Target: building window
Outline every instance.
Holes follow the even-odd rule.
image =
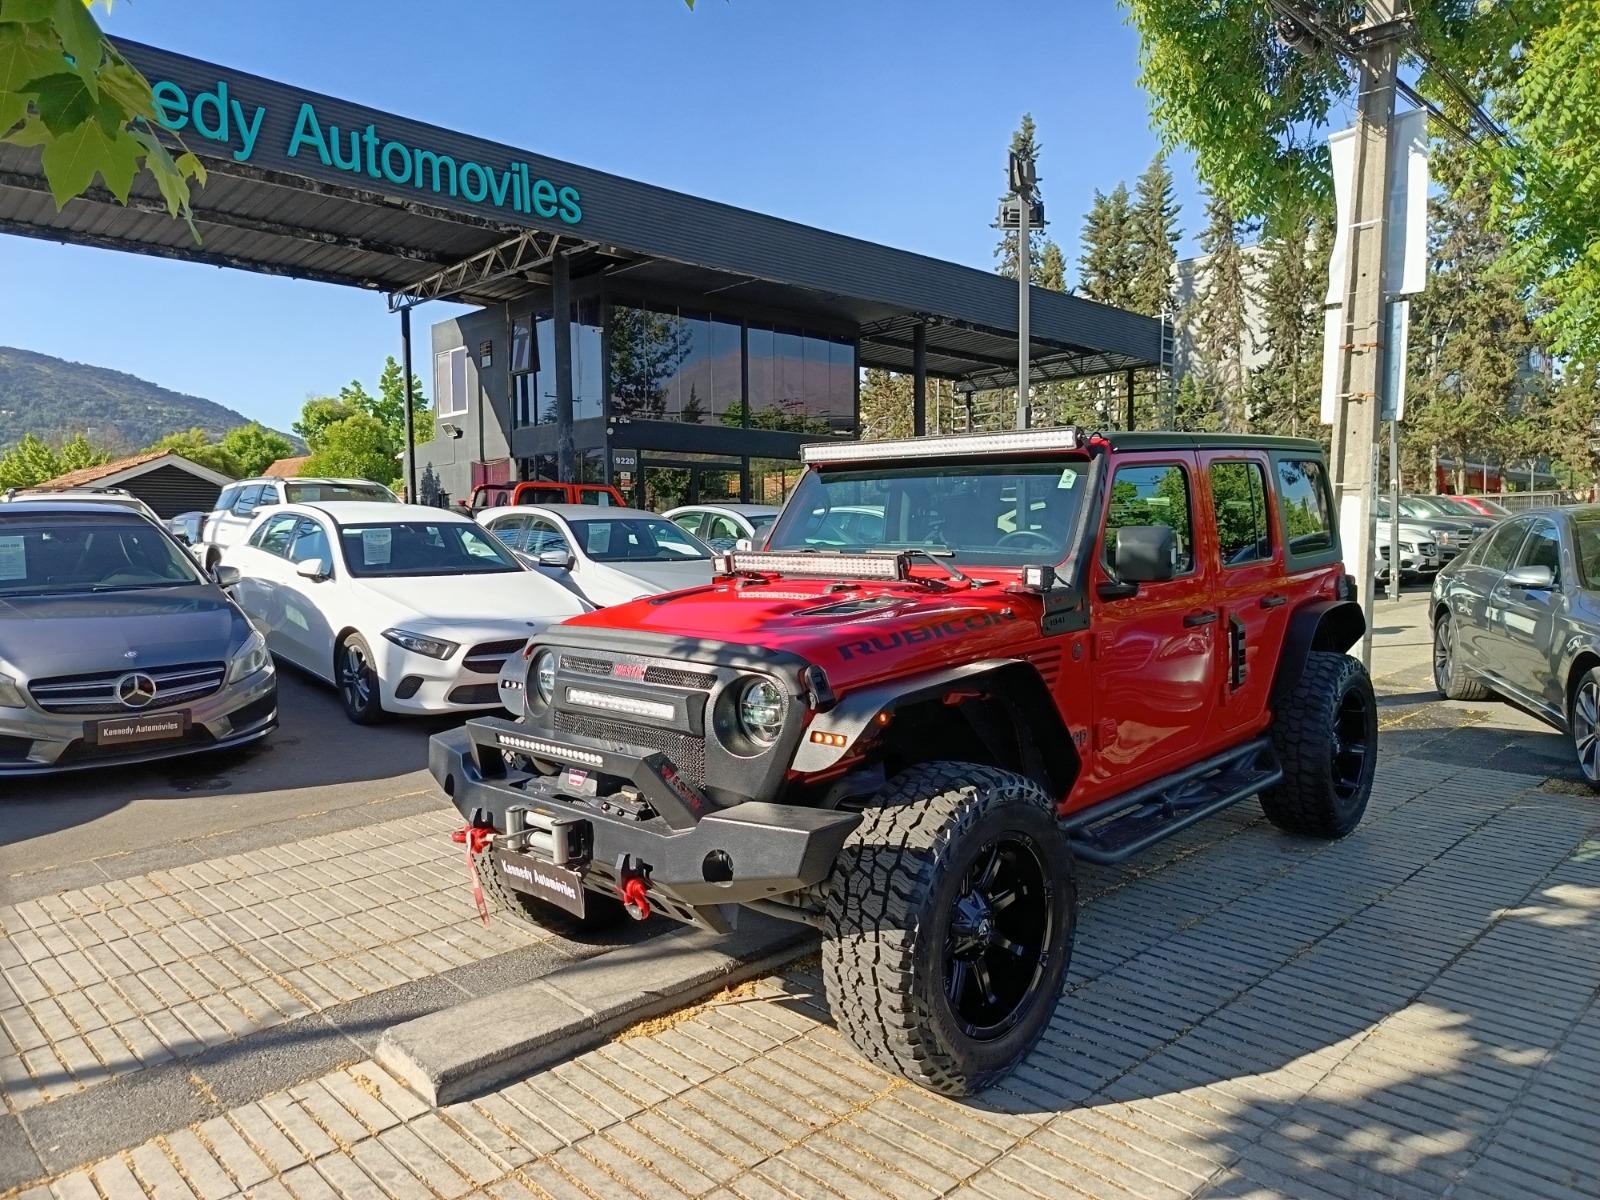
[[[855,345],[847,339],[832,338],[800,330],[751,324],[749,332],[750,427],[816,435],[853,434],[855,426]]]
[[[532,313],[513,318],[511,340],[510,371],[514,374],[525,373],[536,369],[538,364],[534,354],[534,345],[532,327],[533,317]]]
[[[434,387],[437,418],[445,418],[464,414],[468,411],[467,352],[463,346],[453,349],[436,353]]]

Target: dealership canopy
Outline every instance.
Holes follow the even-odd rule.
[[[625,274],[636,282],[845,319],[859,330],[861,365],[911,372],[921,345],[926,372],[973,388],[1015,384],[1016,284],[987,272],[825,231],[552,159],[144,45],[117,43],[153,84],[162,122],[206,163],[210,179],[193,195],[198,244],[182,222],[171,219],[149,179],[140,179],[126,208],[99,186],[57,212],[40,169],[37,149],[0,144],[0,232],[378,290],[395,309],[433,298],[492,305],[546,280],[554,254],[566,255],[572,274]],[[1159,365],[1162,337],[1158,321],[1058,292],[1035,289],[1032,301],[1033,379],[1075,377]]]

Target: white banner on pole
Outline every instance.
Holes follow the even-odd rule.
[[[1332,425],[1335,421],[1338,409],[1338,387],[1340,367],[1340,350],[1344,325],[1343,305],[1334,304],[1324,308],[1324,333],[1320,409],[1320,419],[1322,423]]]
[[[1380,400],[1380,419],[1388,421],[1404,421],[1405,407],[1408,349],[1409,300],[1401,299],[1387,305],[1387,329],[1385,335],[1385,381]]]
[[[1426,283],[1427,251],[1428,136],[1425,110],[1416,109],[1397,115],[1392,124],[1386,219],[1388,223],[1383,285],[1385,296],[1411,295],[1421,291]],[[1330,259],[1328,287],[1324,304],[1343,304],[1350,239],[1350,226],[1357,143],[1356,129],[1351,128],[1330,135],[1329,144],[1337,213],[1335,241]]]

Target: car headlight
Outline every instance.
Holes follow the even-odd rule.
[[[547,705],[552,702],[555,685],[556,661],[554,652],[542,649],[535,657],[532,676],[539,701]]]
[[[743,685],[739,694],[737,712],[742,732],[758,744],[769,745],[776,741],[781,731],[786,708],[786,700],[780,688],[771,679],[753,678]]]
[[[26,708],[27,704],[20,688],[11,676],[0,674],[0,708]]]
[[[391,643],[413,652],[441,660],[450,658],[460,647],[457,643],[416,633],[400,628],[392,628],[383,631],[382,636]]]
[[[253,630],[238,652],[230,660],[226,680],[230,684],[243,679],[267,667],[271,662],[264,639],[260,632]]]

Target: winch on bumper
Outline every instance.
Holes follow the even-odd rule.
[[[491,844],[578,872],[588,890],[616,896],[630,879],[641,880],[650,904],[677,919],[724,931],[732,927],[732,905],[768,899],[825,881],[847,836],[861,820],[856,813],[752,801],[718,807],[660,751],[641,755],[547,736],[523,724],[500,718],[482,718],[431,739],[430,770],[471,826],[496,830]],[[557,774],[519,770],[506,763],[508,754],[557,766]]]

